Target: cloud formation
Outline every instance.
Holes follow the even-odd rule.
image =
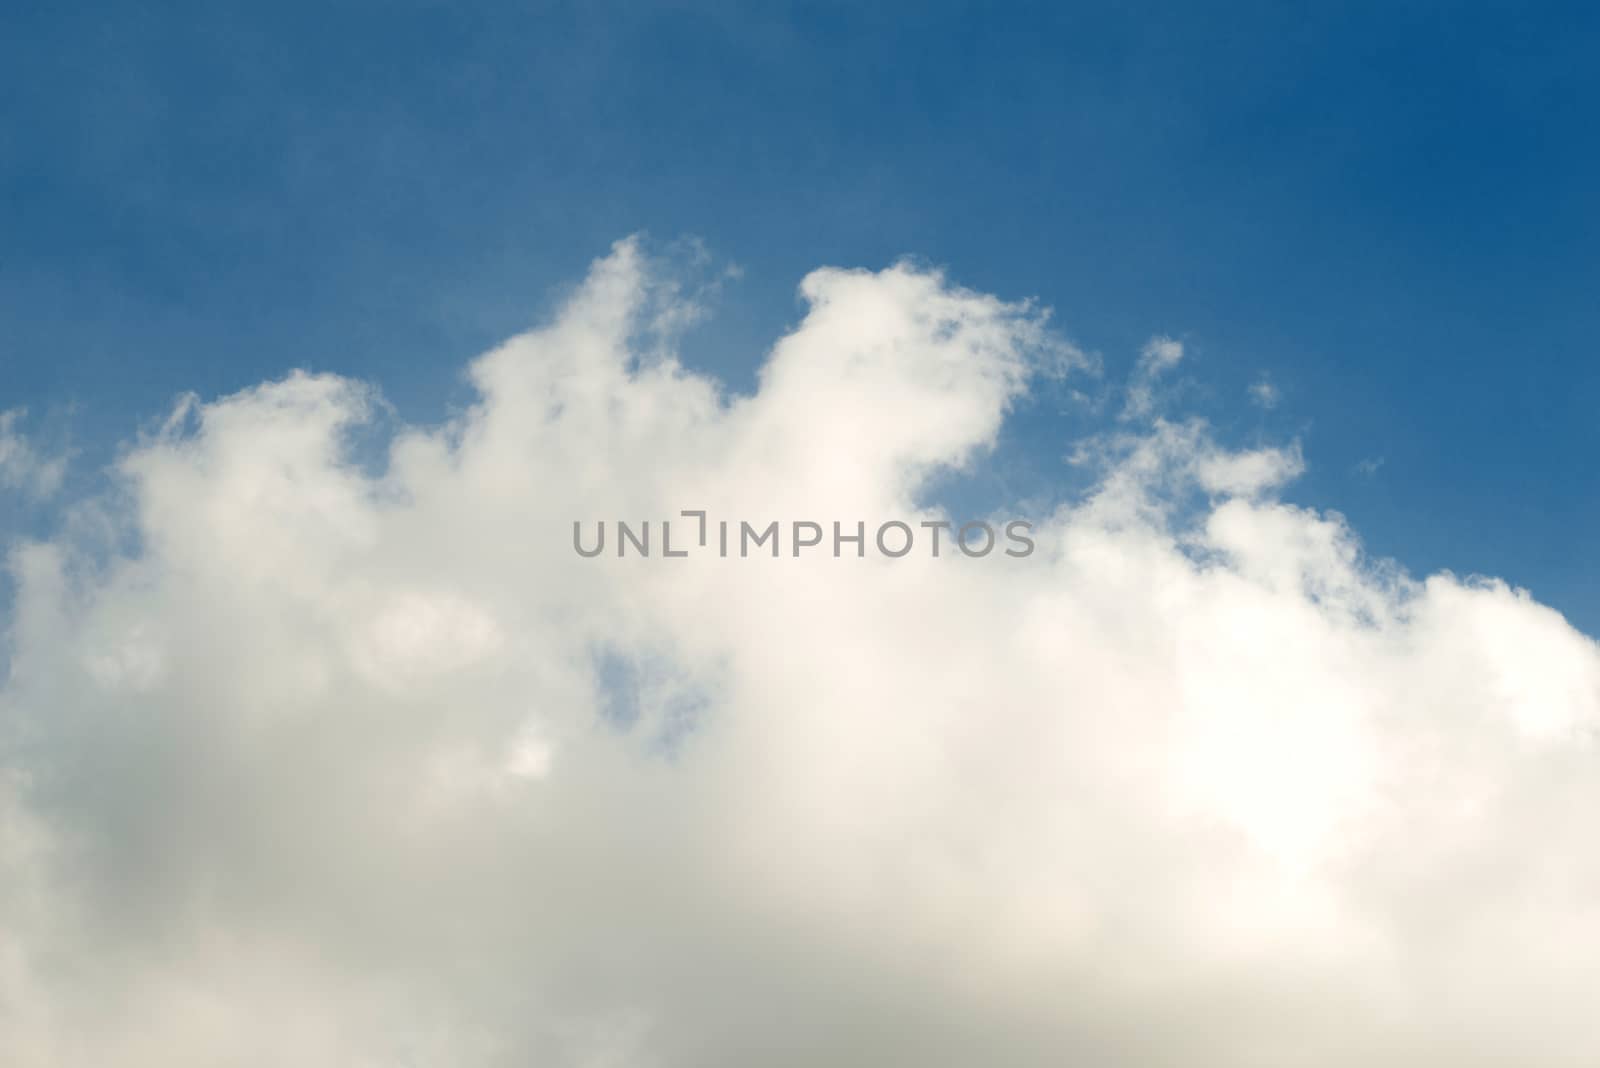
[[[1277,407],[1282,399],[1282,391],[1269,379],[1263,376],[1251,384],[1247,389],[1247,393],[1252,403],[1263,409],[1270,410]]]
[[[42,456],[30,440],[17,429],[26,413],[21,408],[0,412],[0,490],[19,491],[31,497],[42,498],[52,495],[60,488],[66,470],[66,456]]]
[[[1591,1009],[1600,978],[1600,857],[1585,819],[1599,801],[1600,651],[1555,612],[1495,580],[1412,576],[1366,556],[1340,516],[1282,504],[1274,492],[1304,466],[1298,446],[1231,451],[1198,422],[1163,417],[1152,385],[1183,353],[1165,338],[1148,347],[1115,433],[1082,442],[1077,458],[1098,470],[1094,491],[1034,517],[1039,550],[1027,558],[579,559],[570,546],[573,519],[659,517],[690,508],[743,517],[938,520],[929,480],[979,462],[1032,378],[1082,364],[1034,307],[963,290],[926,269],[816,270],[801,285],[808,313],[771,351],[752,396],[732,396],[670,355],[676,290],[631,240],[601,259],[554,320],[472,363],[478,403],[445,426],[402,428],[375,471],[350,442],[377,402],[370,385],[304,373],[180,411],[120,461],[121,491],[61,538],[15,546],[10,675],[0,693],[0,1063],[21,1067],[273,1065],[645,1066],[844,1065],[1589,1065],[1600,1055]]]

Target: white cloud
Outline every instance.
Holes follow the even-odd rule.
[[[1304,465],[1299,446],[1289,448],[1267,448],[1234,452],[1215,450],[1198,458],[1195,474],[1200,486],[1209,493],[1220,495],[1252,496],[1278,488],[1302,474]]]
[[[21,409],[0,412],[0,490],[16,490],[35,497],[49,497],[60,488],[66,470],[66,456],[45,457],[40,454],[29,440],[17,430],[17,426],[25,414]]]
[[[1178,364],[1184,358],[1184,348],[1180,342],[1165,336],[1158,336],[1151,339],[1142,349],[1129,385],[1123,415],[1125,419],[1144,417],[1153,413],[1156,402],[1155,386],[1159,378]]]
[[[1584,818],[1600,800],[1594,740],[1600,713],[1600,652],[1554,612],[1499,584],[1438,575],[1420,581],[1365,557],[1344,521],[1272,497],[1302,466],[1298,447],[1231,452],[1197,423],[1165,422],[1083,446],[1103,469],[1096,493],[1036,519],[1039,551],[1029,558],[577,559],[572,520],[662,518],[689,507],[749,519],[933,519],[915,504],[928,476],[979,457],[1039,367],[1074,358],[1032,308],[961,290],[922,270],[816,271],[802,285],[810,312],[771,352],[754,396],[732,398],[658,350],[664,287],[635,244],[621,243],[549,325],[506,343],[471,367],[481,400],[447,427],[402,432],[380,476],[349,461],[343,436],[372,406],[367,386],[301,374],[208,404],[130,452],[122,467],[141,553],[106,561],[66,540],[17,547],[10,678],[0,696],[8,776],[0,793],[0,1064],[125,1066],[1047,1064],[1593,1064],[1600,860]],[[1165,339],[1146,350],[1133,397],[1182,354]]]
[[[1282,398],[1281,390],[1267,378],[1263,377],[1250,385],[1247,392],[1251,402],[1263,409],[1270,410],[1276,408]]]

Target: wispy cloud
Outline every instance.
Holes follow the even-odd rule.
[[[1141,351],[1129,384],[1123,418],[1130,419],[1148,416],[1154,411],[1156,399],[1155,391],[1158,380],[1184,358],[1183,344],[1169,337],[1157,336],[1149,341]]]
[[[1252,403],[1265,410],[1275,409],[1281,401],[1282,397],[1280,389],[1268,379],[1263,377],[1251,384],[1247,389],[1247,393]]]
[[[27,413],[19,408],[0,413],[0,489],[18,491],[36,498],[50,497],[60,489],[67,466],[66,455],[48,456],[41,454],[27,437],[20,432],[19,427]]]

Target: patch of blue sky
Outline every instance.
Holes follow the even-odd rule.
[[[1578,4],[679,4],[358,4],[12,5],[0,21],[0,406],[67,429],[79,468],[92,472],[184,391],[217,396],[302,366],[374,380],[406,420],[434,421],[471,397],[459,370],[469,357],[539,319],[594,256],[623,234],[692,235],[744,274],[724,287],[713,319],[686,335],[685,360],[748,391],[764,350],[800,313],[794,285],[818,264],[881,266],[906,253],[946,266],[961,283],[1006,297],[1038,296],[1076,343],[1103,354],[1109,379],[1124,375],[1147,337],[1165,332],[1186,342],[1187,403],[1231,439],[1301,437],[1309,469],[1289,497],[1346,513],[1374,551],[1412,567],[1498,574],[1600,632],[1600,577],[1591,548],[1600,513],[1600,361],[1596,361],[1600,145],[1591,134],[1600,98],[1595,10]],[[1062,456],[1082,417],[1048,391],[1019,406],[995,457],[973,475],[979,496],[1069,483]],[[1264,376],[1279,393],[1271,409],[1251,397]]]

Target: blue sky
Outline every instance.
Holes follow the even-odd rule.
[[[1302,437],[1309,469],[1290,497],[1346,513],[1372,550],[1419,570],[1483,571],[1529,587],[1591,633],[1600,631],[1600,579],[1591,548],[1600,510],[1597,267],[1596,15],[1577,5],[916,5],[557,5],[529,8],[393,4],[12,8],[0,36],[0,409],[28,408],[28,430],[79,448],[79,479],[185,389],[214,396],[305,365],[376,380],[406,418],[430,420],[469,396],[458,374],[465,359],[532,321],[616,238],[643,229],[662,242],[693,234],[744,275],[725,289],[716,320],[693,336],[685,357],[747,387],[762,349],[797,316],[796,282],[819,264],[880,266],[905,253],[944,266],[966,286],[1051,304],[1064,331],[1121,376],[1153,333],[1185,341],[1189,407],[1236,439]],[[1046,394],[1007,429],[1006,465],[1048,483],[1083,415]],[[1282,393],[1270,413],[1249,405],[1246,389],[1265,375]]]

